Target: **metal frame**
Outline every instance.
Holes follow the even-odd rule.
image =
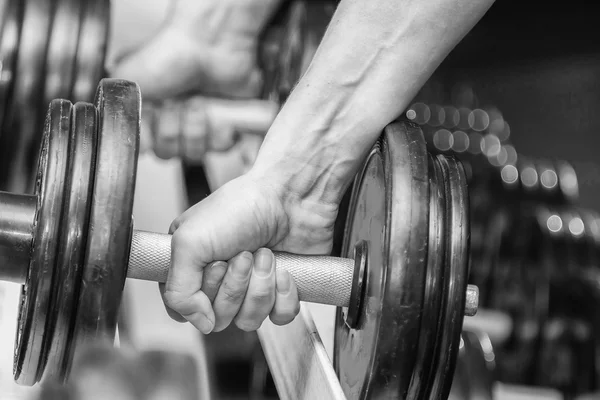
[[[284,326],[277,326],[267,319],[258,331],[258,335],[268,364],[280,398],[284,400],[342,400],[346,399],[330,359],[316,327],[309,309],[303,304],[299,314],[292,323]]]

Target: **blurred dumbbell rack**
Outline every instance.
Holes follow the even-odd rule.
[[[496,3],[480,23],[450,55],[416,97],[406,113],[407,118],[422,125],[431,149],[443,153],[453,153],[463,160],[470,177],[472,216],[472,254],[471,279],[479,280],[482,306],[509,311],[520,320],[504,346],[498,346],[495,362],[497,379],[539,388],[548,387],[559,389],[567,399],[598,388],[598,364],[593,355],[598,352],[596,318],[586,310],[596,308],[597,254],[593,231],[597,228],[596,213],[600,196],[600,166],[597,154],[600,117],[593,111],[600,106],[600,53],[594,39],[592,18],[580,0],[570,4],[544,4],[525,10],[519,2],[509,1]],[[492,252],[494,239],[505,247]],[[488,258],[480,254],[487,248]],[[502,260],[490,259],[500,255]]]

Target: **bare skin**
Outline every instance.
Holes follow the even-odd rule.
[[[494,0],[474,2],[466,0],[380,0],[374,1],[342,0],[312,63],[271,126],[252,169],[247,173],[223,186],[203,201],[193,206],[173,222],[172,265],[163,294],[167,306],[205,333],[221,329],[232,321],[245,330],[256,330],[267,316],[278,323],[290,322],[298,311],[298,299],[292,279],[274,272],[271,249],[304,254],[326,254],[331,250],[334,224],[340,199],[365,156],[385,126],[400,115],[420,88],[452,49],[488,10]],[[209,46],[209,52],[190,52],[181,64],[186,72],[181,77],[197,79],[199,89],[205,88],[207,94],[221,93],[232,97],[231,88],[239,88],[239,98],[250,94],[256,69],[243,63],[256,60],[248,52],[256,50],[256,36],[267,19],[255,18],[253,28],[244,25],[242,16],[269,16],[277,2],[242,1],[240,7],[248,7],[242,12],[225,0],[199,2],[217,8],[207,15],[223,15],[229,10],[240,15],[220,18],[220,26],[208,25],[209,33],[190,29],[192,39],[176,44],[202,48]],[[130,70],[128,77],[141,83],[143,92],[171,95],[181,90],[184,81],[155,84],[149,76],[156,76],[160,67]],[[254,258],[246,288],[241,284],[234,289],[226,280],[229,272],[252,254]],[[241,69],[210,71],[211,62],[204,60],[192,62],[193,57],[224,57],[229,50]],[[219,274],[212,272],[216,261],[230,260],[223,279],[219,284]],[[180,37],[172,33],[155,42],[167,46],[167,38]],[[177,67],[165,60],[156,65]],[[224,288],[232,292],[217,298]],[[211,49],[212,45],[223,46],[222,50]],[[180,52],[172,51],[172,56],[181,56]],[[248,35],[245,41],[236,35]],[[189,76],[195,67],[200,69]],[[190,28],[199,24],[190,22]]]

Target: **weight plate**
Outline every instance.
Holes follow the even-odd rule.
[[[444,332],[438,332],[444,282],[446,222],[446,204],[445,189],[441,167],[438,160],[429,156],[429,169],[430,173],[429,184],[430,202],[429,225],[429,243],[428,247],[426,281],[420,332],[418,346],[417,362],[415,367],[409,392],[406,398],[413,399],[425,399],[429,390],[435,368],[434,355],[441,350],[435,347],[439,337]]]
[[[354,184],[343,247],[343,254],[352,257],[354,245],[363,240],[368,242],[368,265],[362,314],[357,329],[350,329],[345,325],[341,308],[337,311],[334,348],[334,365],[344,391],[349,398],[406,398],[416,362],[425,284],[429,227],[428,158],[422,132],[414,125],[401,122],[388,126],[368,157],[364,168]]]
[[[48,45],[48,52],[46,64],[46,74],[44,96],[45,102],[49,102],[53,99],[60,98],[70,98],[75,72],[74,68],[79,36],[82,2],[79,0],[57,0],[54,15],[51,33]]]
[[[21,385],[32,385],[38,381],[47,345],[46,322],[49,311],[58,241],[61,234],[60,217],[62,212],[67,166],[71,103],[63,100],[55,100],[50,105],[46,120],[35,185],[35,193],[38,197],[38,203],[34,226],[31,260],[29,267],[27,280],[22,289],[21,296],[13,372],[15,380]]]
[[[71,95],[72,101],[84,101],[91,102],[97,87],[98,83],[105,74],[104,66],[106,55],[109,31],[110,5],[110,0],[87,0],[82,3],[83,11],[81,14],[80,31],[79,35],[80,39],[78,43],[75,70],[76,72]]]
[[[8,105],[7,109],[4,133],[0,138],[0,148],[7,149],[0,161],[0,187],[16,192],[30,192],[34,165],[31,155],[39,149],[31,147],[35,144],[39,144],[38,135],[41,127],[42,117],[39,112],[32,113],[31,110],[43,109],[43,99],[41,95],[43,83],[47,40],[50,30],[53,0],[25,0],[24,5],[24,11],[16,67],[19,77],[14,82],[13,100]]]
[[[96,165],[87,244],[78,306],[73,334],[75,357],[82,344],[102,340],[112,341],[114,337],[121,297],[126,276],[132,231],[132,215],[139,142],[141,103],[139,88],[135,83],[113,79],[104,79],[99,84],[95,102],[98,114],[97,131],[97,147]]]
[[[469,229],[468,197],[466,176],[462,167],[453,157],[437,156],[441,166],[446,188],[446,211],[447,215],[445,261],[444,296],[442,308],[443,314],[438,331],[440,342],[440,357],[437,362],[437,371],[431,387],[431,392],[428,398],[443,399],[447,398],[450,392],[459,346],[464,314],[468,279]]]
[[[8,106],[12,103],[12,98],[16,76],[16,70],[15,66],[19,48],[20,28],[22,17],[22,2],[17,0],[8,0],[3,8],[2,19],[2,29],[0,33],[0,144],[3,143],[2,136],[11,132],[4,126],[6,118],[5,114],[8,110]],[[0,146],[0,159],[10,158],[11,148]],[[0,171],[0,190],[5,190],[9,189],[5,185],[5,177]]]
[[[52,336],[49,342],[48,359],[42,379],[46,381],[60,381],[64,379],[66,369],[71,360],[71,354],[69,346],[74,319],[88,233],[87,229],[88,225],[94,174],[94,166],[96,155],[96,108],[90,103],[77,103],[73,106],[68,161],[69,171],[66,181],[66,195],[61,224],[61,235],[58,244],[53,301],[48,317],[52,328],[48,329]]]

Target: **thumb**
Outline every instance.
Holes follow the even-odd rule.
[[[215,322],[215,317],[210,300],[205,293],[201,291],[203,275],[207,262],[199,259],[196,254],[203,253],[197,251],[198,243],[193,243],[200,240],[192,240],[193,236],[185,233],[185,229],[179,229],[172,235],[172,246],[171,263],[163,295],[163,299],[168,307],[185,318],[202,333],[207,334],[213,330]]]

